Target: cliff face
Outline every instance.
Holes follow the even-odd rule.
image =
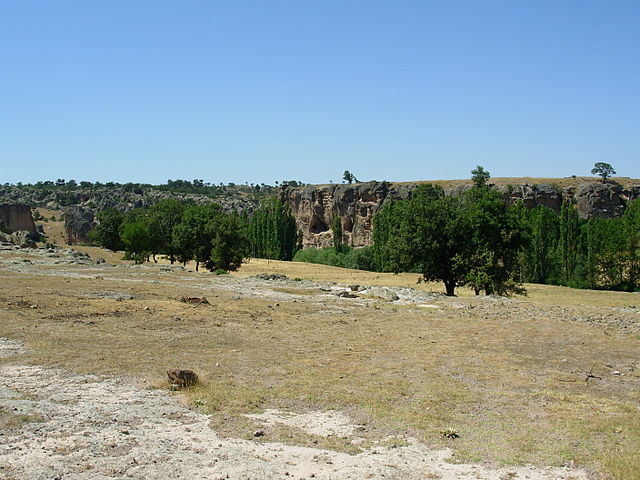
[[[0,205],[0,229],[12,232],[20,230],[25,230],[33,233],[37,231],[33,220],[31,209],[28,205],[16,204],[9,204],[7,205]]]
[[[90,242],[89,241],[89,233],[95,226],[95,218],[92,210],[76,206],[65,209],[64,214],[65,223],[64,225],[67,242],[70,245]]]
[[[382,208],[387,201],[407,198],[412,190],[417,187],[418,183],[406,183],[368,182],[366,183],[295,187],[284,188],[281,192],[281,197],[290,207],[302,234],[304,247],[326,247],[332,245],[332,233],[330,227],[335,216],[341,216],[345,243],[354,247],[372,245],[372,221],[374,214]],[[521,200],[527,208],[533,208],[541,204],[559,213],[563,199],[574,200],[580,218],[602,217],[609,218],[622,215],[627,202],[640,197],[640,184],[624,189],[618,184],[589,183],[578,186],[561,188],[550,185],[514,185],[493,187],[501,192],[506,203],[510,205]],[[450,194],[469,188],[471,184],[465,184],[444,192]]]

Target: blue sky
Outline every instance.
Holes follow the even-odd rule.
[[[203,179],[210,182],[261,183],[295,179],[310,183],[339,182],[346,168],[362,180],[404,181],[469,177],[470,170],[480,163],[495,176],[557,177],[589,174],[594,162],[610,162],[620,175],[640,178],[640,3],[636,1],[383,1],[193,1],[66,1],[0,0],[0,183],[54,179],[159,183],[171,179]]]

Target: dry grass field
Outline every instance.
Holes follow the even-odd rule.
[[[490,465],[580,466],[598,477],[631,480],[640,476],[640,295],[623,293],[586,291],[528,284],[529,296],[512,299],[477,297],[464,290],[455,298],[443,297],[441,284],[416,285],[416,275],[381,274],[299,263],[251,260],[234,274],[218,276],[171,268],[163,263],[133,267],[119,260],[118,255],[89,247],[79,247],[94,256],[106,257],[112,265],[58,265],[44,262],[38,256],[16,251],[0,255],[0,336],[24,342],[27,350],[19,356],[0,359],[0,364],[46,365],[75,372],[132,378],[142,387],[167,389],[165,369],[190,368],[199,374],[202,384],[185,392],[187,401],[196,411],[211,414],[211,427],[228,438],[250,438],[261,423],[245,415],[271,409],[300,413],[333,409],[346,414],[359,425],[360,444],[346,438],[314,435],[288,426],[271,425],[257,441],[306,445],[354,453],[383,439],[412,437],[435,449],[453,448],[455,462],[479,462]],[[386,300],[366,291],[353,298],[336,297],[331,288],[352,284],[412,289],[415,300]],[[16,429],[29,419],[1,411],[0,426]],[[252,276],[265,273],[287,275],[285,280],[263,280]],[[181,303],[182,297],[207,297],[209,304]],[[460,438],[447,438],[441,431],[453,430]]]

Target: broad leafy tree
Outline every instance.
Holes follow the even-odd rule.
[[[606,182],[608,178],[617,173],[614,169],[610,164],[602,162],[596,162],[594,167],[591,171],[592,174],[597,175],[601,177],[603,182]]]
[[[159,253],[167,254],[172,264],[175,262],[175,249],[172,239],[173,228],[181,222],[184,206],[184,204],[174,199],[164,199],[149,208],[146,217],[148,223],[150,234],[150,247],[154,262],[155,260],[155,255]]]
[[[123,250],[124,246],[120,234],[120,229],[125,217],[124,213],[118,210],[111,208],[99,212],[96,217],[98,223],[94,230],[90,231],[90,238],[92,242],[104,248],[114,251]]]

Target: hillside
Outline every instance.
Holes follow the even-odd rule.
[[[331,245],[331,232],[329,227],[335,216],[341,216],[346,243],[355,247],[372,245],[372,217],[387,201],[406,198],[415,187],[422,183],[433,183],[441,186],[448,193],[459,191],[470,187],[471,181],[467,179],[406,182],[367,182],[347,184],[302,185],[298,182],[285,182],[279,187],[267,185],[213,185],[199,181],[170,181],[164,185],[100,183],[91,184],[87,182],[58,184],[51,182],[40,182],[34,185],[5,185],[0,188],[0,204],[23,204],[35,208],[64,211],[67,240],[70,244],[86,242],[88,233],[95,224],[96,213],[108,208],[114,208],[124,211],[152,205],[163,199],[172,198],[197,204],[218,203],[228,211],[234,210],[252,212],[264,198],[277,195],[290,206],[303,238],[303,245],[322,247]],[[640,180],[623,177],[614,178],[611,182],[604,184],[591,177],[545,178],[517,178],[499,177],[491,179],[491,184],[503,194],[506,203],[510,204],[521,200],[529,208],[542,204],[558,212],[564,199],[575,202],[581,218],[601,217],[608,218],[621,216],[628,202],[640,196]]]

